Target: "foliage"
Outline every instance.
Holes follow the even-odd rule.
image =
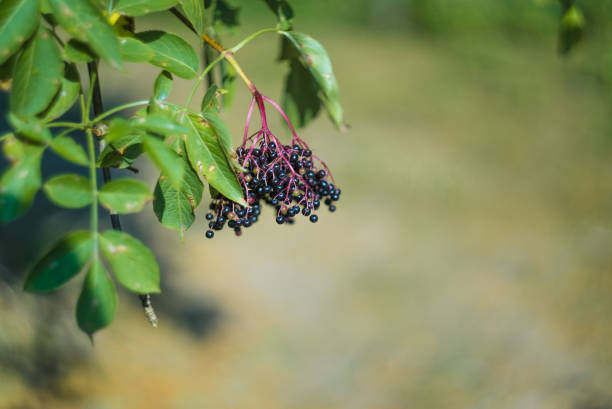
[[[239,205],[247,206],[248,187],[239,182],[238,173],[246,171],[237,159],[229,131],[217,112],[230,104],[236,78],[240,77],[255,96],[260,95],[233,56],[255,37],[270,32],[280,34],[283,60],[289,61],[290,70],[285,83],[284,105],[290,119],[299,127],[305,126],[324,108],[337,127],[343,127],[342,111],[338,99],[338,89],[329,58],[321,44],[309,36],[292,30],[294,12],[287,1],[264,1],[260,5],[270,9],[277,20],[277,26],[255,32],[232,48],[224,49],[216,32],[221,27],[239,25],[239,10],[227,1],[181,0],[3,0],[0,6],[0,77],[4,88],[10,87],[10,111],[7,116],[15,132],[0,137],[4,154],[11,163],[0,178],[0,222],[7,223],[27,213],[40,187],[54,204],[67,208],[90,207],[91,230],[69,232],[43,255],[28,272],[24,288],[32,293],[56,290],[81,272],[85,274],[82,290],[76,306],[76,316],[79,327],[89,335],[111,323],[115,313],[117,300],[113,278],[130,291],[146,296],[160,291],[160,271],[152,252],[137,239],[119,229],[118,214],[140,212],[151,199],[155,214],[162,224],[183,234],[195,221],[194,211],[204,200],[204,181],[208,183],[211,192]],[[129,63],[149,64],[161,68],[148,100],[129,103],[104,111],[98,79],[98,65],[100,61],[125,72]],[[202,51],[212,53],[212,62],[201,68],[198,53],[184,38],[163,30],[137,31],[139,17],[152,13],[174,14],[201,39]],[[143,182],[130,178],[111,181],[109,168],[129,169],[136,158],[145,154],[161,173],[154,192]],[[41,157],[50,150],[66,161],[87,168],[87,177],[77,174],[41,175]],[[169,101],[175,77],[194,81],[189,97],[182,104]],[[218,71],[221,84],[210,83],[198,110],[192,110],[191,103],[196,91],[214,69]],[[110,212],[114,230],[98,231],[99,205]],[[57,121],[75,105],[81,109],[81,122]],[[116,116],[119,112],[132,107],[142,107],[132,119]],[[97,176],[100,169],[106,182],[98,187]],[[88,75],[88,87],[80,80]]]

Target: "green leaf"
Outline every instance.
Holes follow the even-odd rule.
[[[168,178],[163,174],[161,174],[154,191],[153,209],[159,221],[166,227],[180,231],[182,233],[188,229],[192,224],[195,218],[194,211],[201,202],[203,191],[203,183],[191,167],[186,161],[182,161],[182,165],[184,169],[180,185],[177,189],[170,183]]]
[[[223,106],[227,110],[232,104],[235,92],[236,74],[234,67],[225,60],[223,60],[219,63],[219,67],[221,74],[221,81],[222,87],[224,91],[222,96]]]
[[[52,177],[44,184],[43,189],[50,200],[57,205],[68,208],[79,208],[92,204],[94,197],[92,193],[89,179],[75,174],[63,174]]]
[[[60,88],[58,92],[48,108],[39,115],[44,122],[48,122],[57,118],[64,114],[72,107],[80,92],[80,80],[78,72],[74,64],[65,64],[64,76],[61,80]]]
[[[182,8],[185,15],[194,27],[199,35],[202,35],[204,29],[205,21],[205,17],[204,4],[203,0],[180,0],[179,2]]]
[[[56,289],[64,284],[81,271],[90,257],[93,246],[93,239],[90,231],[76,231],[61,239],[40,259],[36,262],[33,268],[28,272],[24,288],[26,291],[35,292],[44,292]]]
[[[166,175],[174,187],[178,189],[180,187],[183,176],[183,169],[181,157],[169,147],[160,140],[154,137],[146,135],[143,141],[143,145],[144,149],[152,160],[162,173]]]
[[[190,126],[190,131],[187,135],[185,142],[188,158],[194,170],[200,174],[206,177],[207,181],[226,197],[235,202],[245,206],[247,205],[239,182],[225,154],[219,139],[214,133],[211,128],[202,124],[201,119],[185,116],[184,121],[184,126]]]
[[[118,139],[122,138],[128,135],[132,134],[141,133],[132,126],[132,122],[120,117],[116,117],[111,120],[108,126],[108,130],[104,136],[105,143],[111,143]]]
[[[44,148],[39,146],[26,145],[15,138],[9,138],[5,142],[3,146],[5,153],[10,152],[7,156],[13,160],[13,164],[0,178],[0,222],[5,223],[15,219],[23,215],[30,207],[33,201],[35,195],[41,185],[41,176],[40,167],[42,155]],[[7,144],[13,145],[7,148]]]
[[[47,143],[51,141],[51,133],[42,121],[34,117],[20,117],[10,112],[8,116],[9,121],[18,133],[37,143]]]
[[[203,112],[202,116],[209,124],[213,129],[215,133],[219,138],[220,144],[224,151],[226,156],[230,156],[233,151],[233,144],[231,135],[229,130],[226,125],[219,116],[212,112]]]
[[[179,36],[161,31],[148,31],[136,34],[136,38],[142,41],[153,49],[154,55],[150,62],[152,64],[170,72],[182,78],[189,79],[195,78],[199,70],[199,60],[197,55],[191,46]]]
[[[176,5],[180,1],[176,0],[117,0],[113,12],[117,12],[131,16],[140,16],[155,12],[164,11]]]
[[[154,86],[154,99],[159,102],[164,101],[169,95],[172,89],[173,81],[172,76],[170,72],[163,70],[158,76],[155,81]]]
[[[108,230],[100,236],[100,243],[101,249],[107,259],[113,270],[114,274],[122,285],[134,292],[142,294],[151,293],[160,293],[160,286],[159,288],[160,277],[159,268],[151,251],[137,239],[124,232],[112,230]]]
[[[166,137],[181,135],[189,132],[184,127],[178,124],[170,117],[159,114],[150,114],[145,117],[134,119],[132,122],[134,127],[165,136]]]
[[[124,168],[131,165],[134,161],[143,152],[142,141],[142,135],[136,134],[128,134],[119,138],[108,144],[100,154],[97,162],[97,166],[102,167],[115,167]]]
[[[265,0],[270,9],[277,15],[278,23],[278,28],[282,30],[291,30],[293,22],[293,18],[294,14],[292,9],[287,0]]]
[[[95,54],[88,45],[88,44],[71,38],[65,46],[63,52],[64,58],[73,63],[88,62],[94,61],[96,57]]]
[[[13,77],[14,73],[14,69],[17,59],[18,54],[14,54],[9,58],[4,63],[0,64],[0,90],[5,90],[10,88],[10,81]]]
[[[73,163],[84,166],[87,166],[89,162],[88,156],[82,146],[75,142],[71,137],[65,136],[58,136],[53,139],[50,145],[54,152],[63,158]]]
[[[49,105],[61,85],[63,66],[58,47],[50,32],[41,26],[37,32],[30,40],[16,62],[14,79],[10,96],[11,111],[17,114],[26,115],[34,115],[44,110]]]
[[[297,32],[291,31],[282,33],[288,41],[283,41],[283,48],[281,59],[292,59],[297,55],[299,61],[310,73],[318,87],[319,92],[318,94],[330,117],[337,127],[343,127],[343,116],[342,109],[338,100],[338,86],[335,78],[330,60],[325,50],[320,43],[308,35]]]
[[[567,8],[564,10],[562,20],[561,19],[560,41],[559,45],[561,54],[568,54],[574,46],[579,42],[583,34],[585,26],[585,17],[581,10],[574,4],[569,3]]]
[[[0,11],[0,65],[12,56],[31,35],[35,32],[38,25],[39,0],[5,0],[1,2]]]
[[[201,112],[210,111],[217,112],[219,108],[219,103],[216,96],[219,89],[216,84],[212,84],[208,89],[203,98],[201,104]]]
[[[121,58],[125,61],[132,62],[148,62],[153,58],[154,54],[153,50],[149,46],[145,44],[141,41],[135,38],[127,37],[121,37],[119,41],[120,47]]]
[[[296,60],[290,61],[290,71],[286,78],[283,96],[283,108],[293,125],[299,128],[303,128],[315,118],[320,111],[321,103],[318,96],[318,86],[306,68]]]
[[[109,325],[112,321],[115,315],[117,307],[117,294],[113,283],[101,262],[99,260],[95,260],[90,267],[83,284],[82,290],[77,303],[76,312],[77,322],[81,330],[91,336],[97,331]]]
[[[81,41],[87,42],[96,54],[114,67],[120,69],[122,68],[119,42],[115,31],[96,7],[88,0],[49,0],[54,16],[62,27],[72,36]]]
[[[118,179],[103,185],[99,192],[99,200],[102,206],[112,211],[122,214],[136,213],[142,210],[146,203],[152,199],[152,193],[146,184],[134,179]]]

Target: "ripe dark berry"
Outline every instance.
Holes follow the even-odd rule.
[[[332,212],[334,212],[336,210],[336,206],[334,205],[330,205],[329,207],[329,211]]]
[[[212,220],[214,216],[213,215],[212,213],[206,213],[206,217],[205,215],[206,220]]]
[[[316,214],[312,214],[309,219],[312,223],[316,223],[318,220],[318,216]]]
[[[210,239],[213,238],[214,234],[215,233],[211,230],[207,230],[209,231],[206,231],[205,236]]]
[[[283,224],[285,220],[284,216],[280,215],[276,218],[276,222],[279,224]]]

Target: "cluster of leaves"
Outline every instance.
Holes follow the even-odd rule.
[[[67,208],[91,207],[91,230],[72,232],[54,244],[29,270],[25,284],[26,291],[43,292],[57,289],[82,271],[87,271],[76,311],[79,327],[89,335],[111,323],[116,309],[116,290],[107,270],[107,265],[118,282],[132,292],[146,294],[160,292],[160,273],[153,254],[142,242],[120,230],[99,232],[98,227],[98,207],[102,206],[114,215],[139,212],[152,199],[155,214],[162,224],[183,234],[195,221],[194,211],[204,199],[204,182],[208,183],[212,195],[219,194],[243,206],[247,206],[237,175],[242,169],[237,162],[230,133],[219,113],[230,104],[238,69],[222,50],[202,47],[212,61],[207,67],[200,67],[198,52],[180,36],[161,30],[137,32],[137,18],[152,13],[173,13],[199,37],[219,39],[218,29],[238,25],[238,9],[224,0],[2,0],[0,4],[0,87],[10,91],[10,111],[7,116],[15,132],[1,136],[3,152],[10,164],[0,178],[0,222],[6,223],[26,214],[40,188],[54,204]],[[276,27],[257,32],[229,50],[233,55],[255,36],[265,32],[275,32],[281,35],[281,58],[289,63],[283,102],[289,118],[302,128],[324,108],[338,128],[343,124],[336,82],[328,56],[322,46],[310,36],[293,31],[293,11],[286,0],[264,0],[277,17]],[[162,69],[153,86],[153,94],[149,100],[126,104],[104,112],[101,103],[97,68],[100,61],[126,73],[128,63],[146,63]],[[131,168],[134,160],[144,154],[160,169],[160,175],[154,190],[138,180],[125,178],[97,185],[97,168]],[[74,173],[46,176],[41,175],[41,158],[49,150],[69,162],[83,167],[85,176]],[[175,77],[194,81],[192,92],[184,104],[170,103],[169,98]],[[212,79],[198,110],[190,108],[194,92],[207,77]],[[57,121],[75,105],[81,106],[81,122]],[[124,109],[142,107],[132,118],[113,116]],[[86,88],[80,80],[89,76]],[[213,72],[221,79],[215,84]]]

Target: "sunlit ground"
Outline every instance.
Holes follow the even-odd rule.
[[[149,206],[142,215],[125,220],[129,230],[154,247],[163,268],[163,288],[172,290],[153,301],[163,304],[159,329],[150,329],[131,294],[122,293],[119,313],[112,326],[96,335],[93,349],[77,329],[72,315],[78,292],[74,286],[60,293],[66,305],[44,319],[56,325],[51,337],[35,329],[33,314],[22,311],[33,299],[17,290],[0,299],[0,333],[0,353],[24,354],[22,365],[36,372],[36,356],[62,351],[57,377],[35,381],[8,367],[0,376],[0,408],[152,409],[157,408],[365,408],[612,408],[612,357],[611,340],[612,157],[607,106],[595,83],[555,55],[555,44],[515,44],[492,40],[473,43],[426,40],[411,36],[357,31],[347,28],[299,27],[323,41],[333,59],[350,132],[340,133],[323,117],[302,134],[326,160],[344,193],[335,214],[322,212],[316,226],[301,220],[294,227],[277,226],[270,211],[239,239],[229,232],[219,232],[212,241],[204,238],[205,222],[201,216],[181,244],[178,235],[158,224]],[[276,41],[270,34],[239,53],[238,58],[264,93],[278,99],[283,66],[275,63]],[[105,72],[102,78],[117,99],[146,98],[155,70],[129,75]],[[237,142],[249,100],[245,88],[238,84],[238,97],[227,117]],[[172,98],[182,102],[190,84],[178,85]],[[154,173],[144,176],[153,185]]]

